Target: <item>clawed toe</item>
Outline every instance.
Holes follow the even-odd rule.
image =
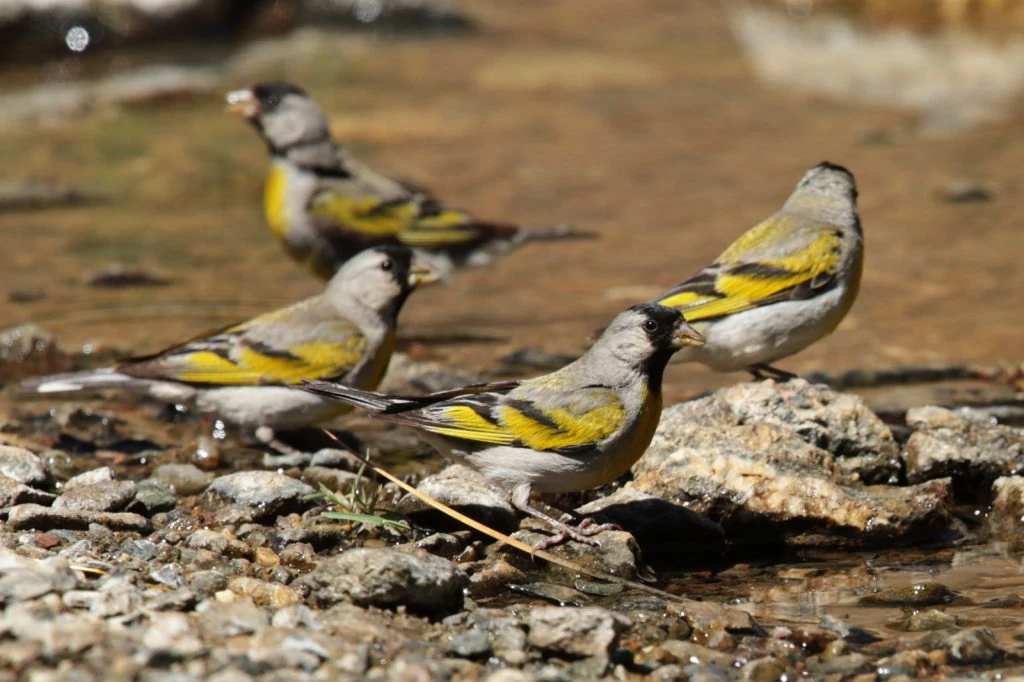
[[[573,540],[593,547],[602,548],[601,542],[592,537],[602,532],[610,530],[623,530],[618,525],[609,523],[603,524],[597,524],[592,518],[585,518],[576,526],[560,523],[554,526],[559,531],[554,535],[543,539],[533,544],[533,550],[543,550]]]

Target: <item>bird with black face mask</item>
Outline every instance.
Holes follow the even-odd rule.
[[[37,398],[113,389],[141,392],[166,403],[191,405],[200,412],[246,430],[263,429],[263,438],[273,437],[265,431],[303,428],[345,412],[337,402],[317,397],[294,386],[303,378],[316,377],[366,389],[376,388],[385,373],[394,348],[397,317],[409,294],[418,286],[434,279],[429,269],[413,263],[411,251],[403,247],[380,247],[360,253],[337,272],[321,294],[148,356],[126,360],[112,367],[25,380],[20,386],[20,395]]]
[[[701,337],[675,309],[643,303],[620,313],[583,357],[552,373],[529,380],[477,385],[420,397],[389,396],[323,381],[311,381],[303,387],[319,396],[366,409],[375,417],[412,428],[443,455],[473,467],[498,488],[509,493],[513,506],[548,523],[558,534],[536,545],[543,548],[570,538],[593,543],[591,536],[607,527],[586,523],[574,526],[555,520],[529,505],[530,492],[549,493],[577,491],[598,487],[623,475],[646,450],[659,423],[662,407],[662,375],[671,356],[682,348],[701,344]]]
[[[460,267],[489,265],[495,258],[526,242],[593,236],[566,226],[530,229],[511,224],[479,220],[466,212],[443,204],[422,190],[386,177],[356,160],[332,139],[324,111],[303,90],[289,83],[261,83],[251,88],[233,91],[227,95],[228,108],[248,120],[266,142],[273,161],[263,190],[265,219],[290,256],[317,276],[326,279],[345,261],[364,248],[384,244],[401,244],[414,249],[418,259],[428,265],[443,279]]]

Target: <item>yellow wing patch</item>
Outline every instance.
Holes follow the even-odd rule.
[[[470,407],[465,405],[455,405],[444,409],[443,416],[444,422],[437,422],[430,424],[417,424],[434,433],[441,435],[484,443],[499,445],[505,445],[513,443],[516,438],[500,426],[489,421],[480,415]]]
[[[415,218],[419,210],[418,206],[414,201],[391,202],[386,203],[375,197],[356,198],[333,192],[322,192],[314,198],[310,206],[310,212],[312,216],[368,236],[381,237],[394,237],[407,228]]]
[[[543,410],[543,419],[538,420],[525,411],[508,404],[500,406],[501,420],[507,428],[524,446],[539,450],[554,450],[593,444],[611,435],[622,423],[624,412],[622,404],[617,402],[592,409],[582,414],[575,414],[563,409]]]
[[[264,194],[264,208],[265,218],[273,233],[280,239],[284,239],[289,231],[286,206],[287,188],[287,174],[285,169],[275,164],[271,168],[265,181]]]
[[[746,250],[737,248],[740,241],[749,241],[746,234],[728,249],[714,266],[700,275],[684,282],[660,299],[658,303],[681,310],[690,323],[726,316],[775,302],[785,297],[786,293],[796,287],[813,282],[819,276],[837,272],[842,258],[841,239],[831,228],[823,227],[811,242],[791,256],[765,259],[752,262],[730,262],[726,255]]]

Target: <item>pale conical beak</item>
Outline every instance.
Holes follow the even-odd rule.
[[[683,320],[681,320],[677,325],[673,335],[673,344],[677,349],[689,345],[696,346],[700,346],[704,344],[705,340],[702,334]]]
[[[256,118],[261,112],[260,104],[258,100],[250,89],[233,90],[227,94],[225,100],[227,105],[226,108],[229,112],[240,115],[246,118]]]
[[[408,281],[410,287],[415,288],[421,286],[432,284],[440,280],[440,276],[432,269],[428,266],[423,264],[414,263],[410,269]]]

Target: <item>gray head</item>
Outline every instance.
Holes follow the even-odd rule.
[[[618,361],[631,368],[646,374],[653,388],[659,388],[664,369],[673,354],[686,345],[703,345],[703,337],[685,321],[682,313],[675,309],[651,303],[633,305],[618,315],[595,342],[590,353],[601,354],[608,353]]]
[[[328,283],[324,295],[333,302],[344,308],[354,303],[365,309],[369,309],[382,318],[393,322],[409,294],[417,287],[438,280],[430,269],[414,262],[411,250],[402,246],[381,246],[362,251],[347,261],[335,274]]]
[[[800,213],[819,220],[840,224],[855,224],[859,228],[856,202],[858,195],[855,178],[849,170],[842,166],[825,161],[808,169],[783,207],[783,211]]]
[[[255,127],[266,142],[272,154],[283,154],[293,147],[323,142],[330,139],[329,126],[323,111],[303,90],[292,84],[284,82],[257,83],[253,88],[231,91],[226,98],[229,110],[241,115]]]

